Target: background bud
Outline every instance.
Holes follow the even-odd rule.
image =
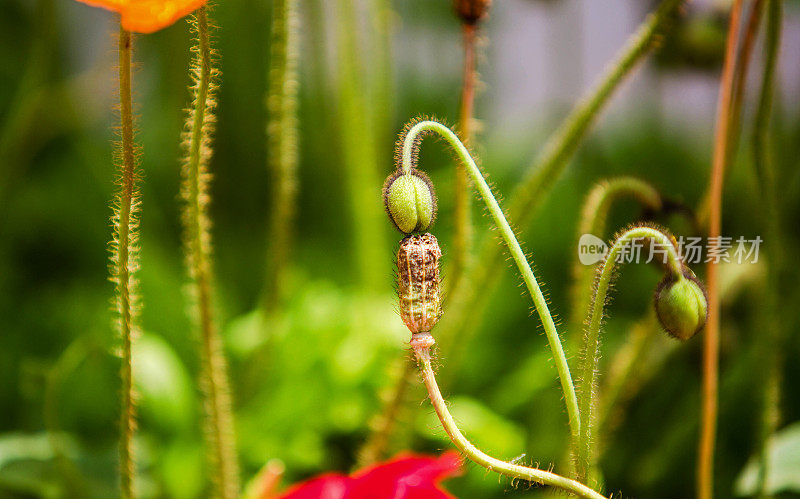
[[[454,5],[456,12],[462,20],[464,22],[468,24],[474,24],[481,20],[488,14],[488,10],[491,5],[491,0],[455,0]]]
[[[402,232],[408,234],[419,231],[424,231],[430,226],[435,216],[436,208],[436,199],[432,184],[425,174],[415,169],[411,169],[407,174],[399,170],[386,180],[383,191],[384,205],[389,216],[394,225]]]
[[[688,270],[684,275],[676,279],[668,275],[659,285],[656,291],[654,302],[657,315],[662,327],[672,336],[680,340],[687,340],[699,332],[705,326],[708,310],[707,299],[703,284]]]

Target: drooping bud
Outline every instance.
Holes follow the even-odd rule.
[[[683,275],[677,278],[668,275],[660,283],[655,291],[654,303],[657,316],[663,328],[672,336],[680,340],[688,340],[700,331],[705,326],[708,312],[708,302],[704,287],[691,271],[686,269]]]
[[[491,0],[454,0],[454,5],[456,12],[465,24],[475,24],[486,16],[491,5]]]
[[[420,235],[408,236],[402,240],[397,254],[399,311],[403,321],[412,333],[430,332],[438,320],[441,314],[441,299],[439,261],[441,257],[441,251],[436,238],[430,232]]]
[[[389,216],[394,225],[402,232],[406,234],[426,230],[431,224],[435,217],[437,203],[435,193],[430,179],[423,173],[416,169],[411,169],[407,173],[399,170],[386,179],[383,189],[383,195],[384,205]]]

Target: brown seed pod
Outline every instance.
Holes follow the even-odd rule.
[[[441,299],[439,261],[441,257],[441,251],[436,238],[430,232],[420,235],[408,236],[402,240],[397,254],[399,311],[403,321],[412,333],[430,332],[438,320],[441,314]]]
[[[488,13],[489,8],[491,5],[491,0],[454,0],[455,11],[464,23],[469,24],[475,24],[484,18]]]

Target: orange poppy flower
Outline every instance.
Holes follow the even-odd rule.
[[[78,0],[84,3],[117,12],[121,15],[122,27],[130,32],[149,33],[165,28],[205,4],[207,0]]]

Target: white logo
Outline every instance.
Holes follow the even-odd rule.
[[[579,238],[578,251],[578,257],[581,264],[586,265],[593,265],[603,260],[608,251],[608,246],[603,240],[591,234],[584,234]]]

